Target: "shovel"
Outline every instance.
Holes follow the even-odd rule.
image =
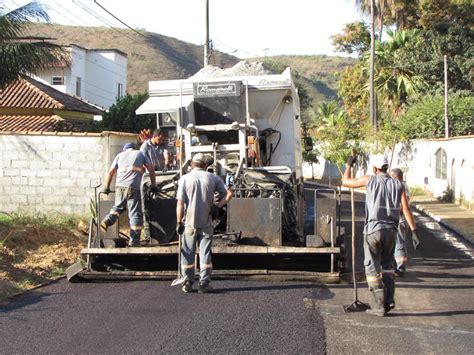
[[[181,256],[182,238],[182,234],[178,234],[179,241],[178,246],[178,271],[177,275],[178,277],[172,281],[171,286],[171,287],[183,285],[186,280],[184,275],[182,275],[181,266]]]
[[[356,253],[355,238],[356,240],[355,231],[355,209],[354,194],[354,190],[355,189],[351,188],[351,201],[352,223],[352,236],[351,234],[352,240],[352,268],[354,291],[354,300],[351,304],[342,306],[345,312],[364,312],[370,308],[368,305],[358,300],[358,294],[356,274]],[[351,177],[353,177],[353,171],[351,167]]]

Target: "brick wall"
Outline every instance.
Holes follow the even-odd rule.
[[[11,212],[19,210],[33,212],[45,212],[56,211],[67,214],[87,215],[89,211],[89,202],[93,195],[94,191],[91,187],[105,177],[112,160],[126,142],[135,141],[137,135],[105,132],[101,134],[73,135],[47,135],[5,134],[0,136],[0,211]]]

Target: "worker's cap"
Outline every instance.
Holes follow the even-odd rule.
[[[134,143],[127,143],[123,146],[123,150],[132,149],[134,148]]]
[[[382,154],[379,154],[372,157],[371,160],[373,166],[379,169],[381,169],[385,167],[388,167],[388,161],[387,156]]]
[[[207,164],[208,157],[206,157],[206,155],[202,153],[196,153],[192,158],[192,162],[196,163]]]

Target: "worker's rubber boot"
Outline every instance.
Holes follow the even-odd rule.
[[[371,309],[366,310],[367,313],[370,314],[382,317],[386,315],[385,307],[384,302],[385,304],[385,289],[377,289],[375,290],[371,290],[374,300],[373,304],[371,305]]]
[[[101,231],[104,233],[106,233],[108,229],[109,225],[109,221],[105,218],[101,221],[100,225]]]
[[[394,298],[395,292],[395,280],[392,275],[383,278],[383,282],[385,286],[386,294],[384,306],[385,306],[385,312],[387,313],[393,309],[395,308],[395,302]]]

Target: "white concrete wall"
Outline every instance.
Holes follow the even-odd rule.
[[[136,134],[117,134],[105,132],[101,134],[79,135],[0,135],[0,211],[11,212],[20,210],[31,212],[44,212],[57,211],[67,214],[87,215],[89,211],[89,201],[94,195],[94,190],[90,187],[98,182],[100,178],[104,179],[111,163],[116,154],[121,150],[124,143],[136,141]]]
[[[411,142],[407,144],[398,144],[395,149],[392,163],[392,167],[399,167],[405,172],[405,179],[410,186],[420,186],[431,192],[436,197],[442,196],[444,191],[449,187],[454,190],[456,199],[466,203],[468,206],[472,205],[474,198],[474,137],[457,138],[433,140],[427,141],[420,140]],[[441,148],[447,153],[447,179],[437,179],[435,173],[436,163],[435,153]]]
[[[406,182],[410,186],[422,187],[437,197],[442,196],[448,186],[453,189],[456,199],[466,205],[469,209],[474,209],[474,136],[445,139],[429,140],[419,140],[397,144],[394,151],[391,168],[400,168],[404,173]],[[336,166],[320,158],[320,163],[312,165],[305,162],[303,172],[305,178],[314,178],[328,183],[330,179],[334,185],[340,183],[340,175]],[[435,154],[439,148],[444,149],[447,155],[447,179],[436,178],[435,170],[436,164]],[[357,177],[371,172],[370,169],[361,169],[356,173]],[[392,151],[387,156],[391,158]]]

